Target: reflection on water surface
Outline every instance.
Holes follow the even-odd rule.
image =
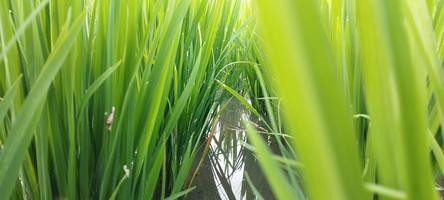
[[[191,193],[187,195],[186,199],[219,199],[223,200],[228,199],[257,199],[255,194],[259,193],[265,199],[275,199],[271,191],[257,161],[252,153],[242,145],[247,141],[247,135],[242,125],[243,121],[249,118],[249,113],[245,110],[241,104],[234,100],[231,100],[222,112],[216,127],[206,155],[203,155],[205,151],[203,147],[193,168],[196,175],[191,185],[196,187]],[[205,156],[199,165],[199,161],[202,156]]]

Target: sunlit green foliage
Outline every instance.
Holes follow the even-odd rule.
[[[216,80],[223,81],[230,79],[232,68],[223,67],[240,59],[241,45],[239,36],[248,36],[242,32],[247,20],[243,16],[245,5],[240,1],[232,0],[214,1],[192,0],[133,0],[129,1],[109,0],[88,0],[74,1],[52,0],[0,1],[0,143],[0,198],[21,199],[25,198],[42,199],[64,198],[71,199],[105,199],[112,198],[127,199],[178,198],[190,191],[184,185],[197,150],[208,132],[211,122],[217,114],[221,89]]]
[[[443,181],[444,165],[443,142],[444,106],[444,74],[442,68],[444,56],[444,0],[127,0],[82,0],[74,1],[52,0],[1,0],[0,5],[0,199],[180,199],[193,189],[192,179],[198,172],[190,171],[200,152],[207,152],[219,113],[227,99],[236,100],[250,112],[251,119],[244,124],[249,133],[248,142],[243,147],[254,152],[277,199],[428,199],[438,199],[439,183]],[[245,176],[257,197],[263,196],[254,187],[255,183]],[[270,150],[268,143],[276,144],[277,149]]]
[[[295,149],[296,161],[302,165],[293,172],[301,174],[301,183],[305,194],[312,199],[438,199],[438,181],[442,178],[443,160],[442,145],[443,103],[442,38],[442,17],[443,1],[399,0],[362,0],[322,0],[318,1],[286,0],[269,1],[257,0],[256,4],[264,43],[265,70],[270,73],[266,88],[274,84],[283,106],[273,106],[282,111],[285,121],[280,123],[289,129],[280,130],[280,134],[291,135],[295,139],[287,139]],[[269,157],[263,147],[254,130],[250,128],[251,141],[257,149],[258,156]],[[272,162],[262,163],[265,171],[280,170],[286,167],[271,167]],[[289,196],[281,197],[283,191],[275,190],[276,196],[282,199],[293,198]],[[291,184],[288,180],[274,181],[276,185]],[[280,176],[269,176],[271,183]],[[282,159],[295,159],[284,155]],[[267,113],[276,113],[268,109]]]

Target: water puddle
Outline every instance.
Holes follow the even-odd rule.
[[[267,182],[253,153],[242,145],[247,141],[247,136],[242,124],[244,120],[248,119],[250,115],[241,104],[234,100],[231,100],[222,112],[215,130],[207,152],[203,149],[198,156],[193,168],[195,176],[191,185],[196,187],[192,192],[187,195],[186,199],[219,199],[223,200],[228,199],[256,199],[255,195],[258,191],[264,199],[275,199]],[[251,186],[255,186],[253,190]]]

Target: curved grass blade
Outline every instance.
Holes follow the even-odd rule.
[[[262,117],[256,109],[242,96],[232,88],[225,84],[219,81],[217,81],[224,89],[232,95],[242,104],[250,111],[256,116],[259,118],[263,118]]]
[[[120,61],[118,62],[109,68],[101,75],[95,80],[93,84],[88,88],[86,93],[82,99],[80,105],[80,110],[78,115],[78,119],[84,111],[85,108],[89,100],[92,96],[100,87],[113,73],[120,65],[121,63],[121,61]]]

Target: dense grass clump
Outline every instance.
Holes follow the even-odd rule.
[[[57,198],[80,199],[96,198],[101,199],[115,198],[128,199],[177,198],[189,191],[184,185],[197,151],[214,121],[222,95],[219,82],[230,81],[236,61],[245,59],[242,51],[245,47],[239,41],[248,34],[242,32],[248,21],[244,18],[245,8],[243,2],[234,0],[212,1],[190,0],[133,0],[129,1],[107,0],[60,1],[52,0],[13,1],[0,1],[0,145],[0,198],[20,199],[25,198],[48,199]]]
[[[250,138],[277,197],[281,199],[299,198],[320,199],[437,199],[443,174],[442,130],[444,97],[443,60],[443,1],[438,0],[426,1],[379,0],[373,1],[337,0],[313,1],[291,0],[265,1],[259,0],[255,2],[259,12],[259,23],[262,29],[265,64],[270,75],[262,89],[272,91],[279,96],[279,100],[274,100],[265,93],[261,93],[272,105],[257,105],[256,109],[262,108],[269,120],[285,126],[278,132],[292,144],[286,147],[292,154],[277,158],[269,152],[251,124],[247,126],[250,131]],[[288,177],[288,173],[298,176],[298,181]],[[286,118],[282,121],[274,116],[282,116]],[[275,127],[268,132],[275,132]],[[303,190],[297,190],[301,185]]]
[[[354,200],[359,199],[397,199],[428,200],[438,199],[444,176],[443,130],[444,116],[444,0],[141,0],[82,0],[74,1],[52,0],[2,0],[0,4],[0,199],[182,199],[193,190],[193,180],[199,174],[192,166],[199,167],[208,152],[222,118],[236,120],[221,112],[229,102],[245,108],[249,112],[237,113],[248,133],[248,139],[242,139],[242,148],[253,151],[276,199]],[[261,199],[261,193],[249,177],[245,178],[255,198]],[[237,144],[238,135],[226,136],[231,144]],[[228,149],[235,145],[226,144],[220,149]]]

